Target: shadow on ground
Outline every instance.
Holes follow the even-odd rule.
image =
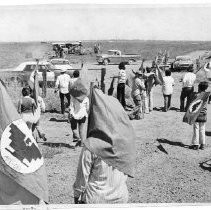
[[[59,113],[57,114],[61,113],[57,110],[55,109],[52,109],[44,111],[47,113]]]
[[[157,111],[164,112],[164,107],[154,107],[153,110]],[[179,109],[175,107],[171,107],[169,110],[173,111],[180,112],[180,109]]]
[[[203,170],[207,170],[211,172],[211,160],[207,160],[207,161],[200,163],[199,165]]]
[[[68,120],[66,119],[62,119],[50,118],[49,122],[50,121],[55,122],[68,122]]]
[[[58,147],[64,147],[72,149],[75,149],[75,146],[64,143],[56,143],[50,142],[46,142],[42,144],[49,147],[55,147],[53,148]]]
[[[187,148],[190,146],[188,145],[186,145],[181,142],[175,142],[162,138],[156,140],[160,143],[168,144],[170,145],[177,146]]]

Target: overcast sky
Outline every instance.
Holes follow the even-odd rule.
[[[169,6],[125,5],[80,5],[70,4],[68,5],[54,5],[4,6],[0,6],[0,41],[38,41],[67,40],[87,40],[110,39],[129,39],[152,40],[211,40],[211,5],[201,6]]]

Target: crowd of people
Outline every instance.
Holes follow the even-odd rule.
[[[80,78],[80,72],[75,69],[72,79],[63,69],[57,78],[55,88],[55,93],[59,92],[61,107],[61,113],[65,119],[65,109],[68,108],[68,122],[70,123],[73,135],[73,141],[79,146],[83,147],[79,159],[76,180],[73,186],[75,203],[126,203],[128,200],[128,192],[126,184],[127,177],[133,177],[134,174],[133,169],[135,161],[134,148],[135,150],[135,137],[133,129],[127,113],[127,102],[125,96],[125,90],[129,87],[131,96],[138,111],[135,119],[143,119],[145,114],[150,114],[153,110],[153,88],[158,84],[162,85],[162,90],[164,102],[163,112],[167,112],[171,107],[171,100],[175,83],[170,70],[166,70],[163,77],[159,78],[157,71],[162,71],[156,64],[151,67],[141,68],[134,74],[133,82],[129,84],[126,72],[126,66],[123,62],[119,64],[118,82],[116,98],[109,96],[98,90],[93,90],[94,94],[92,101],[88,95],[88,91]],[[30,96],[31,92],[29,87],[24,87],[22,91],[23,97],[19,100],[18,110],[24,120],[33,132],[36,128],[42,140],[46,140],[45,136],[39,125],[40,112],[45,110],[45,104],[40,96],[37,102]],[[206,81],[199,83],[198,92],[194,92],[194,86],[196,78],[192,68],[187,72],[181,80],[183,86],[181,91],[180,102],[180,112],[186,112],[189,108],[192,101],[207,91],[208,85]],[[193,133],[192,144],[190,148],[196,150],[201,149],[205,149],[205,126],[207,119],[207,99],[193,124]],[[88,120],[88,132],[86,131],[85,124]],[[64,102],[66,96],[67,102],[66,106]],[[186,106],[184,102],[187,97]]]

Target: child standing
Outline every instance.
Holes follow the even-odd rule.
[[[200,149],[204,150],[205,148],[205,124],[207,120],[207,101],[199,114],[194,124],[193,125],[193,130],[192,145],[188,148],[196,150]],[[208,82],[204,81],[205,82],[200,82],[198,86],[198,92],[196,95],[196,97],[207,90],[208,86]]]
[[[164,81],[162,89],[164,98],[164,111],[166,112],[170,109],[171,105],[171,99],[173,92],[174,80],[172,76],[171,78],[171,72],[170,70],[166,70],[165,72],[165,76],[163,77],[163,81]]]

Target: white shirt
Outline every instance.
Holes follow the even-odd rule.
[[[74,119],[78,120],[83,118],[84,117],[88,117],[88,112],[87,114],[89,107],[89,98],[87,97],[85,97],[83,101],[80,103],[77,99],[72,96],[71,95],[70,105],[69,109],[71,110],[68,112],[72,115]]]
[[[119,73],[118,77],[119,75],[118,79],[118,83],[126,83],[126,71],[122,69],[120,69]]]
[[[127,177],[124,173],[105,163],[102,159],[91,152],[85,147],[82,150],[80,157],[77,171],[76,180],[73,187],[74,189],[74,197],[81,197],[82,201],[88,204],[104,204],[127,203],[128,199],[128,191],[126,183]]]
[[[183,85],[183,87],[193,87],[194,85],[194,83],[196,79],[196,75],[194,73],[190,72],[189,72],[185,74],[182,81]]]
[[[67,94],[69,91],[69,87],[71,80],[70,76],[67,74],[62,74],[58,76],[56,81],[55,88],[59,89],[60,92],[64,94]]]
[[[163,76],[163,80],[164,82],[162,88],[163,94],[166,95],[171,95],[173,93],[174,79],[170,76],[165,76],[164,78]]]

